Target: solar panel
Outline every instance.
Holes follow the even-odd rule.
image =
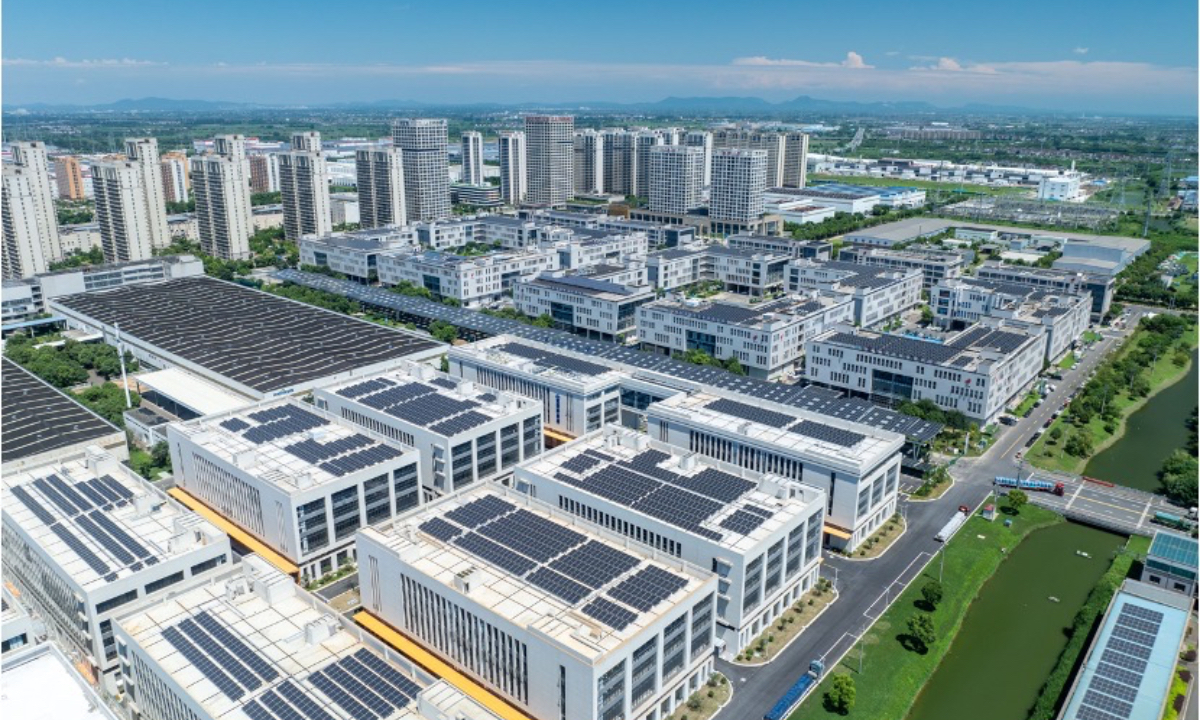
[[[490,421],[490,417],[472,409],[466,412],[431,425],[429,429],[436,434],[451,436],[461,433]]]
[[[490,563],[514,575],[523,576],[535,567],[536,563],[484,537],[473,532],[452,540],[455,544]]]
[[[617,601],[643,612],[648,611],[678,590],[686,586],[687,580],[655,566],[647,566],[623,581],[609,591],[608,595]]]
[[[748,535],[756,529],[764,522],[764,518],[759,515],[739,509],[720,522],[720,527],[724,528],[743,535]]]
[[[415,699],[421,688],[414,682],[402,674],[382,659],[371,653],[364,648],[356,652],[353,657],[388,682],[399,689],[408,696]]]
[[[308,695],[295,686],[291,680],[286,680],[276,687],[276,691],[302,712],[308,720],[336,720],[321,707]]]
[[[595,458],[584,454],[580,454],[573,457],[561,465],[562,469],[579,475],[583,474],[586,470],[600,463],[600,461]]]
[[[94,571],[99,575],[106,576],[110,573],[110,568],[90,549],[85,545],[72,533],[61,525],[55,524],[49,528]]]
[[[1075,716],[1077,720],[1125,720],[1124,718],[1108,713],[1086,705],[1081,705]]]
[[[1151,647],[1114,638],[1110,638],[1107,648],[1144,660],[1148,660],[1151,654]]]
[[[721,398],[707,403],[704,407],[712,411],[730,415],[772,427],[781,428],[796,420],[795,416],[769,410],[729,399]]]
[[[1147,664],[1145,661],[1117,651],[1111,647],[1107,647],[1103,652],[1101,656],[1101,660],[1128,671],[1141,675],[1145,670]]]
[[[637,617],[635,613],[602,597],[597,597],[581,609],[583,613],[619,631],[631,624]]]
[[[754,482],[714,468],[706,468],[692,477],[679,476],[673,483],[723,503],[729,503],[754,489],[757,485]]]
[[[1155,623],[1161,623],[1164,617],[1163,613],[1139,606],[1135,605],[1125,605],[1122,610],[1122,614],[1128,614],[1140,619],[1146,620]]]
[[[244,696],[245,692],[231,677],[213,663],[207,656],[202,653],[174,627],[170,627],[163,630],[163,637],[223,693],[232,700],[237,700]]]
[[[98,511],[93,511],[90,516],[95,521],[111,536],[140,559],[148,558],[152,553],[115,523],[108,515]]]
[[[87,533],[123,565],[129,565],[135,561],[134,557],[105,533],[86,516],[81,515],[75,518],[75,523]]]
[[[487,495],[446,513],[446,518],[466,528],[474,528],[515,509],[514,505],[494,495]]]
[[[42,495],[50,500],[65,516],[70,517],[78,513],[78,508],[72,504],[47,483],[44,479],[39,478],[34,480],[32,484]]]
[[[1117,623],[1117,627],[1128,627],[1141,632],[1148,633],[1157,633],[1160,623],[1142,619],[1123,613],[1118,616]]]
[[[590,540],[583,545],[574,549],[550,563],[549,567],[592,588],[599,588],[636,566],[639,561],[635,557],[595,540]]]
[[[419,526],[420,530],[444,542],[448,542],[462,533],[462,529],[440,518],[432,518]]]
[[[321,670],[308,675],[307,681],[314,686],[350,715],[355,720],[375,720],[378,716],[351,696],[337,684],[324,675]]]
[[[369,687],[395,708],[403,708],[411,701],[411,697],[405,693],[399,688],[379,677],[366,666],[353,657],[346,657],[339,660],[339,665],[345,669],[349,674]]]
[[[1118,624],[1112,630],[1112,636],[1118,638],[1149,647],[1153,647],[1155,640],[1155,635],[1148,634],[1120,624]]]
[[[353,677],[339,664],[332,664],[323,669],[326,675],[350,693],[355,698],[379,715],[385,717],[391,714],[393,710],[393,706],[358,680]]]
[[[234,432],[238,432],[250,427],[250,424],[239,418],[234,417],[220,422],[220,426],[226,429]]]
[[[263,684],[240,660],[236,658],[223,647],[210,635],[191,619],[187,619],[179,623],[179,628],[194,644],[200,648],[223,670],[231,675],[237,682],[248,690],[255,690]]]
[[[47,479],[50,484],[73,504],[82,511],[90,509],[93,505],[87,498],[68,485],[56,474],[50,474]]]
[[[77,483],[73,486],[76,491],[86,496],[91,503],[97,507],[111,506],[112,502],[95,487],[91,484],[91,480]]]
[[[48,526],[55,524],[58,520],[42,506],[40,502],[35,498],[22,486],[12,486],[12,494],[24,505],[43,523]]]
[[[866,436],[858,433],[807,420],[803,420],[787,429],[791,432],[822,441],[845,447],[851,447],[864,440]]]
[[[122,498],[110,488],[100,479],[90,479],[85,484],[94,492],[102,496],[107,504],[119,503]]]
[[[1131,703],[1135,701],[1137,694],[1136,687],[1132,687],[1103,678],[1093,677],[1089,685],[1090,689],[1112,696]]]
[[[1114,715],[1121,718],[1129,718],[1133,708],[1132,704],[1100,693],[1090,689],[1084,693],[1083,704]]]
[[[585,542],[585,536],[561,525],[524,509],[519,509],[514,512],[503,516],[483,526],[477,531],[493,540],[525,556],[544,563],[574,547]]]
[[[252,649],[239,638],[225,625],[215,619],[206,611],[196,616],[196,621],[206,630],[246,663],[259,677],[268,682],[278,677],[278,672],[256,651]]]
[[[1120,668],[1107,662],[1102,661],[1098,664],[1095,676],[1105,678],[1126,684],[1135,687],[1140,687],[1142,676],[1134,672]]]
[[[569,578],[546,567],[540,567],[525,578],[527,582],[550,593],[572,605],[577,603],[589,594],[589,588]]]
[[[109,475],[104,475],[99,478],[101,482],[120,498],[118,505],[122,504],[127,501],[133,498],[133,492],[128,488]]]
[[[276,720],[274,716],[264,708],[255,700],[250,700],[241,706],[243,710],[252,720]]]
[[[301,715],[272,690],[268,690],[259,696],[258,700],[265,706],[273,712],[275,716],[281,720],[305,720],[305,718]]]

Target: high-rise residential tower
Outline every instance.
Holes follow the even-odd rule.
[[[574,132],[574,191],[576,195],[604,192],[604,163],[603,136],[595,130],[587,129]]]
[[[251,205],[250,164],[245,149],[245,138],[240,135],[225,135],[214,138],[212,154],[192,158],[190,162],[192,183],[196,202],[196,216],[201,250],[214,257],[233,260],[244,259],[251,256],[249,240],[253,232],[253,217]]]
[[[807,171],[807,158],[809,142],[809,136],[801,132],[788,132],[785,136],[785,146],[782,183],[783,187],[802,188],[806,187]]]
[[[445,119],[417,118],[404,118],[396,121],[393,126],[393,145],[401,151],[405,193],[405,211],[409,222],[430,221],[446,218],[451,215],[448,157],[447,123]]]
[[[703,159],[703,148],[677,145],[662,145],[651,148],[648,155],[649,181],[647,196],[650,210],[681,215],[702,205]]]
[[[280,188],[283,206],[285,237],[296,242],[305,235],[326,235],[332,231],[328,174],[319,132],[311,131],[292,135],[292,151],[279,154]]]
[[[527,150],[525,133],[520,131],[500,132],[498,144],[500,167],[501,193],[502,201],[514,207],[524,201],[527,195]]]
[[[636,135],[636,154],[637,158],[636,165],[636,195],[645,198],[649,195],[650,181],[649,172],[650,166],[649,157],[652,149],[665,144],[663,134],[655,130],[641,130]]]
[[[483,170],[484,165],[483,158],[483,137],[481,133],[473,131],[463,132],[461,139],[462,182],[471,185],[482,185],[484,181]]]
[[[602,131],[603,155],[603,187],[606,192],[627,195],[636,195],[638,191],[637,184],[637,137],[635,133],[621,129],[609,129]]]
[[[767,185],[767,152],[763,150],[754,150],[722,148],[713,151],[713,173],[709,215],[713,220],[737,223],[749,223],[759,218],[764,212],[764,195]]]
[[[251,188],[253,193],[267,193],[279,191],[279,166],[277,154],[262,153],[249,156],[251,179]]]
[[[1,194],[3,231],[3,277],[7,279],[26,277],[48,270],[50,262],[61,259],[62,253],[46,152],[44,142],[18,142],[11,145],[14,163],[3,167]]]
[[[85,199],[85,191],[80,163],[75,156],[62,156],[55,159],[55,177],[59,199],[77,201]]]
[[[712,165],[713,137],[712,133],[707,131],[690,131],[685,135],[683,144],[689,146],[702,148],[704,153],[703,168],[703,184],[706,188],[711,185]]]
[[[393,148],[361,149],[356,152],[356,168],[360,221],[360,225],[363,229],[406,224],[405,189],[402,154],[400,150]]]
[[[143,177],[142,183],[141,200],[145,205],[149,224],[152,248],[164,248],[172,244],[167,222],[166,203],[167,199],[163,181],[158,143],[155,138],[144,138],[129,138],[125,140],[126,155],[136,166]]]
[[[127,159],[123,161],[99,163],[93,166],[92,173],[95,204],[95,220],[99,226],[102,249],[106,262],[118,262],[145,260],[153,257],[154,219],[146,202],[146,174],[138,163]]]
[[[181,152],[169,152],[162,155],[160,165],[166,201],[180,203],[187,201],[190,187],[190,181],[188,169],[189,164],[186,155]]]
[[[713,149],[724,148],[762,150],[767,153],[766,182],[768,187],[779,187],[783,185],[786,141],[784,134],[768,131],[762,131],[749,128],[735,127],[737,128],[722,128],[713,133]]]
[[[528,146],[527,152],[528,172],[528,202],[552,207],[562,205],[573,197],[574,183],[574,118],[570,116],[552,116],[533,115],[525,117],[525,130]]]

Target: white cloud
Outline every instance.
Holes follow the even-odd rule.
[[[44,67],[77,69],[84,68],[121,68],[140,67],[163,66],[168,63],[145,60],[137,60],[128,58],[112,59],[92,59],[70,60],[61,56],[46,60],[37,60],[21,58],[4,58],[1,63],[5,66]]]
[[[846,59],[840,64],[844,67],[856,69],[872,69],[874,66],[866,64],[862,56],[854,51],[848,51]]]
[[[1086,55],[1090,49],[1088,47],[1075,47],[1072,52],[1079,55]]]
[[[733,64],[739,66],[764,67],[791,67],[832,68],[841,67],[853,69],[870,69],[875,66],[867,64],[859,53],[850,50],[842,62],[817,62],[797,59],[779,58],[770,58],[763,56],[758,56],[735,58]]]

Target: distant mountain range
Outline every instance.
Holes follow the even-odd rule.
[[[776,115],[798,113],[897,115],[942,113],[975,114],[1049,114],[1049,111],[1013,106],[997,106],[975,103],[954,107],[937,106],[924,101],[868,102],[827,100],[803,96],[775,103],[756,97],[727,96],[723,97],[670,97],[651,102],[620,103],[607,101],[543,103],[434,103],[398,99],[301,105],[293,104],[269,104],[151,97],[119,100],[113,103],[86,105],[36,103],[4,105],[4,112],[99,113],[137,113],[247,111],[273,109],[403,110],[408,111],[440,109],[485,112],[547,109],[621,113],[684,113],[692,115]]]

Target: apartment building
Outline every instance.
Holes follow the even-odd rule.
[[[98,163],[92,167],[93,186],[95,198],[95,218],[99,227],[105,260],[109,262],[124,262],[152,258],[157,233],[155,217],[149,213],[146,199],[145,176],[140,165],[131,161]],[[164,232],[167,232],[165,214],[162,218]]]
[[[460,141],[462,171],[461,182],[470,185],[480,185],[484,184],[483,138],[482,134],[476,131],[467,131],[462,134]]]
[[[781,183],[782,187],[805,188],[807,184],[807,159],[809,143],[809,136],[802,132],[787,132],[785,136],[785,144]]]
[[[191,158],[191,174],[196,200],[197,229],[201,248],[204,252],[215,257],[230,260],[246,259],[252,256],[249,240],[254,232],[250,184],[250,164],[245,152],[245,138],[239,134],[214,137],[213,154]]]
[[[93,445],[82,456],[6,473],[1,486],[4,577],[55,631],[58,642],[98,679],[108,693],[117,692],[119,662],[113,631],[114,618],[143,603],[153,601],[204,579],[213,570],[232,561],[229,537],[133,473],[114,455]]]
[[[842,390],[852,395],[887,404],[928,399],[944,410],[958,411],[981,426],[994,422],[1010,402],[1032,382],[1041,371],[1046,353],[1047,337],[1044,332],[1030,333],[992,318],[985,318],[978,324],[940,342],[850,328],[833,329],[807,343],[805,377],[812,383]]]
[[[557,269],[558,255],[535,251],[500,251],[481,256],[468,257],[434,251],[420,253],[380,256],[378,263],[380,284],[393,285],[405,282],[428,289],[436,300],[451,298],[460,302],[464,307],[475,308],[503,299],[508,291],[514,291],[523,279],[535,277],[540,273]]]
[[[278,154],[280,178],[280,189],[283,207],[285,238],[298,242],[304,235],[324,235],[332,232],[331,205],[328,171],[319,132],[312,131],[292,135],[292,151]]]
[[[695,131],[687,131],[683,137],[682,144],[693,147],[700,147],[703,153],[703,178],[702,182],[704,187],[709,187],[711,184],[712,162],[712,153],[714,148],[713,133],[706,131]]]
[[[456,492],[476,482],[498,481],[511,475],[515,464],[535,457],[543,451],[541,407],[530,400],[468,380],[443,374],[426,364],[407,363],[395,369],[363,379],[316,389],[313,396],[315,406],[371,431],[418,450],[421,464],[421,483],[428,496],[437,496]]]
[[[3,278],[10,279],[29,277],[47,271],[51,263],[64,257],[58,226],[45,146],[42,142],[18,142],[11,145],[13,163],[4,165],[2,172],[2,215],[4,247],[3,258]]]
[[[634,286],[577,275],[561,274],[555,275],[543,274],[535,278],[519,280],[513,285],[513,301],[516,308],[523,313],[532,317],[549,314],[555,328],[597,339],[615,341],[636,329],[636,307],[652,300],[656,294],[649,285]]]
[[[171,242],[166,220],[166,196],[157,139],[147,138],[127,138],[125,142],[127,159],[134,164],[141,176],[141,190],[137,199],[144,204],[151,236],[151,247],[162,248],[169,246]]]
[[[703,174],[704,152],[702,148],[676,145],[661,145],[650,148],[646,156],[648,168],[648,182],[646,194],[650,208],[656,211],[679,214],[685,214],[703,206]]]
[[[786,269],[786,286],[789,292],[816,290],[843,294],[854,299],[853,323],[861,327],[870,327],[889,320],[921,304],[922,276],[920,270],[858,265],[840,261],[817,261],[800,259],[792,261]]]
[[[639,163],[637,133],[619,129],[602,130],[604,183],[603,188],[605,192],[630,196],[639,194],[638,177],[638,167]]]
[[[525,133],[527,144],[528,201],[533,204],[551,207],[563,205],[574,196],[574,118],[570,116],[552,116],[530,115],[525,117]]]
[[[177,488],[199,501],[283,558],[282,563],[304,581],[315,579],[354,559],[354,533],[359,527],[381,522],[418,505],[420,500],[418,452],[295,399],[269,401],[235,411],[216,414],[168,426],[167,435]]]
[[[168,152],[162,154],[160,164],[165,195],[165,199],[170,202],[183,203],[188,202],[191,185],[189,171],[189,161],[185,152]]]
[[[661,557],[712,570],[717,575],[716,632],[724,658],[738,654],[818,580],[825,496],[818,488],[700,456],[696,451],[658,440],[630,429],[608,426],[519,466],[514,479],[517,488],[589,524],[626,537],[631,543],[652,547]]]
[[[558,440],[574,438],[598,430],[602,425],[618,421],[621,374],[608,365],[583,360],[515,340],[507,336],[498,336],[463,345],[450,346],[448,357],[451,374],[501,391],[515,393],[540,403],[542,422],[548,437]]]
[[[635,134],[635,148],[637,157],[636,174],[636,186],[638,190],[638,196],[644,198],[648,197],[651,183],[650,178],[651,152],[656,148],[668,144],[663,133],[657,130],[637,130]]]
[[[501,132],[498,141],[498,151],[500,167],[500,189],[503,202],[511,206],[517,206],[525,200],[527,193],[527,150],[525,133],[518,131]]]
[[[80,201],[86,199],[86,195],[81,166],[77,157],[67,155],[54,158],[55,176],[59,199],[75,201]]]
[[[749,376],[772,381],[795,376],[806,341],[838,323],[850,323],[853,316],[853,301],[848,297],[836,294],[809,293],[801,296],[791,296],[752,305],[748,304],[671,297],[642,305],[637,312],[637,335],[643,349],[670,355],[697,349],[721,360],[736,358]]]
[[[574,132],[574,195],[596,194],[604,192],[604,154],[603,135],[596,130],[587,129]]]
[[[401,151],[394,148],[379,149],[361,149],[356,151],[355,160],[357,179],[357,193],[360,227],[366,229],[405,225],[407,221],[405,198],[405,186]]]
[[[601,720],[666,717],[712,673],[717,575],[626,541],[607,530],[582,522],[558,508],[494,484],[480,485],[441,499],[386,526],[359,532],[362,607],[536,720]],[[458,643],[451,627],[462,627],[487,643]]]
[[[417,118],[402,118],[393,123],[393,146],[401,151],[405,193],[405,209],[408,222],[434,221],[451,216],[449,183],[448,147],[447,124],[445,119]]]
[[[305,236],[299,241],[300,264],[326,268],[365,284],[377,282],[379,277],[379,257],[387,255],[419,252],[416,233],[413,229],[400,227],[382,227],[332,234],[325,236]]]
[[[271,153],[256,153],[249,156],[251,183],[252,193],[271,193],[280,191],[279,168],[278,155]]]
[[[823,534],[825,545],[852,553],[896,513],[903,435],[774,403],[760,397],[732,399],[701,392],[681,393],[647,407],[647,433],[649,437],[753,473],[758,473],[786,487],[795,484],[820,491],[824,514],[814,516],[822,528],[807,527],[806,541],[815,544]]]
[[[961,277],[965,268],[969,267],[972,256],[968,253],[914,247],[901,250],[886,248],[852,247],[844,247],[839,253],[838,259],[843,262],[863,264],[900,270],[920,270],[923,277],[923,289],[928,291],[941,281]]]
[[[1024,285],[1053,292],[1069,294],[1089,293],[1092,299],[1090,311],[1092,320],[1097,321],[1103,318],[1109,311],[1114,293],[1115,281],[1113,276],[1081,272],[1007,265],[997,261],[986,261],[974,270],[977,278],[984,280]]]
[[[766,188],[767,154],[764,150],[739,150],[722,148],[713,151],[713,173],[709,211],[714,234],[722,235],[742,231],[744,227],[757,221],[765,212],[763,195]]]
[[[735,150],[758,151],[764,153],[764,167],[763,171],[765,187],[779,187],[784,185],[784,171],[786,163],[787,140],[784,135],[776,132],[755,130],[749,128],[730,127],[716,129],[713,134],[714,164],[716,152],[722,150]],[[714,184],[716,181],[716,171],[714,166]]]

